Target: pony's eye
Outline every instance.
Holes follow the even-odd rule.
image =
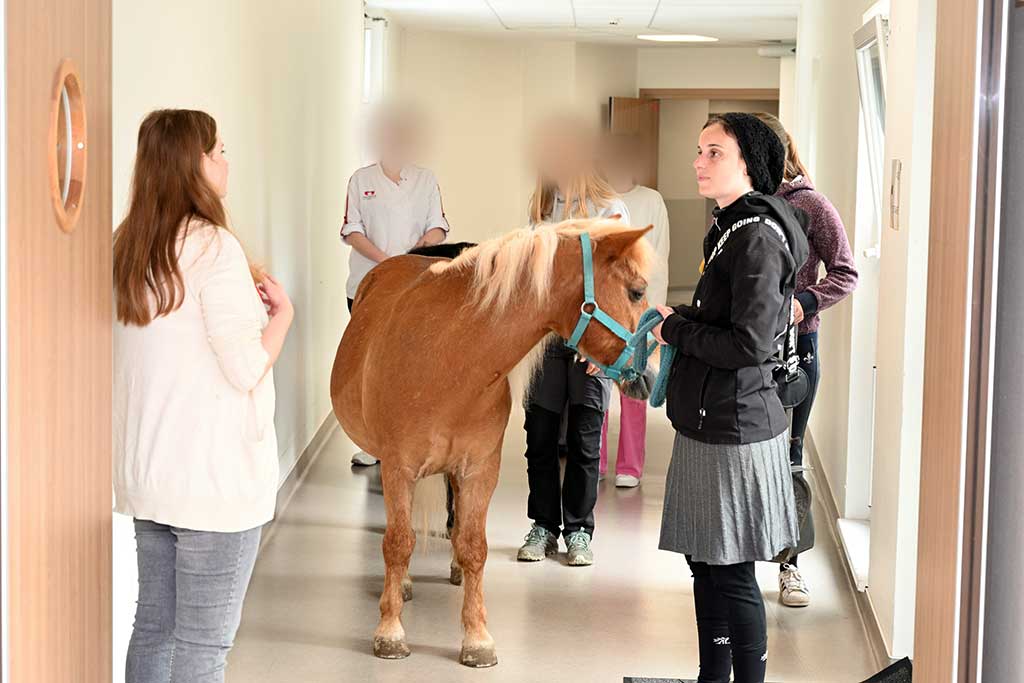
[[[640,303],[643,299],[645,294],[645,290],[639,289],[629,288],[628,292],[631,300],[635,303]]]

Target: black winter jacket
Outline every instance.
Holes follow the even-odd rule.
[[[704,241],[705,266],[690,306],[679,306],[663,325],[663,338],[678,349],[668,384],[667,413],[676,431],[694,440],[716,444],[749,444],[773,439],[787,430],[787,417],[776,392],[773,375],[774,359],[788,324],[797,273],[807,257],[806,214],[778,198],[751,192],[723,209],[715,209],[715,220]]]

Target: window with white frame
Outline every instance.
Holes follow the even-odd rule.
[[[386,43],[388,22],[385,18],[365,16],[364,25],[362,96],[360,130],[364,132],[358,138],[362,165],[367,165],[376,161],[374,152],[371,148],[370,137],[365,134],[369,127],[374,107],[384,97],[386,84],[385,80],[387,53]]]
[[[362,100],[364,104],[370,104],[380,100],[383,95],[385,86],[386,36],[387,22],[384,18],[366,16],[364,27],[364,46],[363,57]]]
[[[854,34],[859,87],[862,128],[865,139],[871,182],[871,191],[875,212],[876,225],[881,229],[882,189],[884,179],[886,80],[886,44],[889,22],[881,16],[876,15]]]

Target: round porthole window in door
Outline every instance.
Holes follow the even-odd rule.
[[[81,83],[76,66],[70,59],[65,59],[61,63],[54,81],[52,100],[50,128],[47,151],[49,159],[50,192],[58,224],[63,231],[69,233],[73,230],[81,210],[85,184],[87,149],[85,105]]]

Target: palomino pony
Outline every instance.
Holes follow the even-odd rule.
[[[410,521],[415,483],[434,474],[446,474],[454,491],[456,516],[451,536],[453,550],[452,583],[462,578],[464,597],[462,616],[464,632],[460,661],[467,666],[484,667],[496,665],[495,643],[487,629],[482,586],[483,570],[488,550],[485,531],[488,506],[498,479],[501,449],[513,401],[521,399],[550,337],[571,338],[584,308],[583,244],[589,245],[594,294],[600,310],[632,331],[644,310],[651,249],[641,237],[649,230],[628,228],[614,220],[564,222],[556,226],[520,230],[471,248],[452,260],[409,255],[390,258],[371,271],[358,289],[351,320],[338,348],[331,379],[331,395],[335,413],[343,429],[360,448],[379,457],[387,519],[383,545],[386,573],[380,604],[381,619],[374,635],[374,654],[385,659],[409,656],[401,617],[404,595],[411,596],[408,568],[416,538]],[[624,340],[594,320],[579,339],[578,350],[596,362],[609,366],[623,356]]]

